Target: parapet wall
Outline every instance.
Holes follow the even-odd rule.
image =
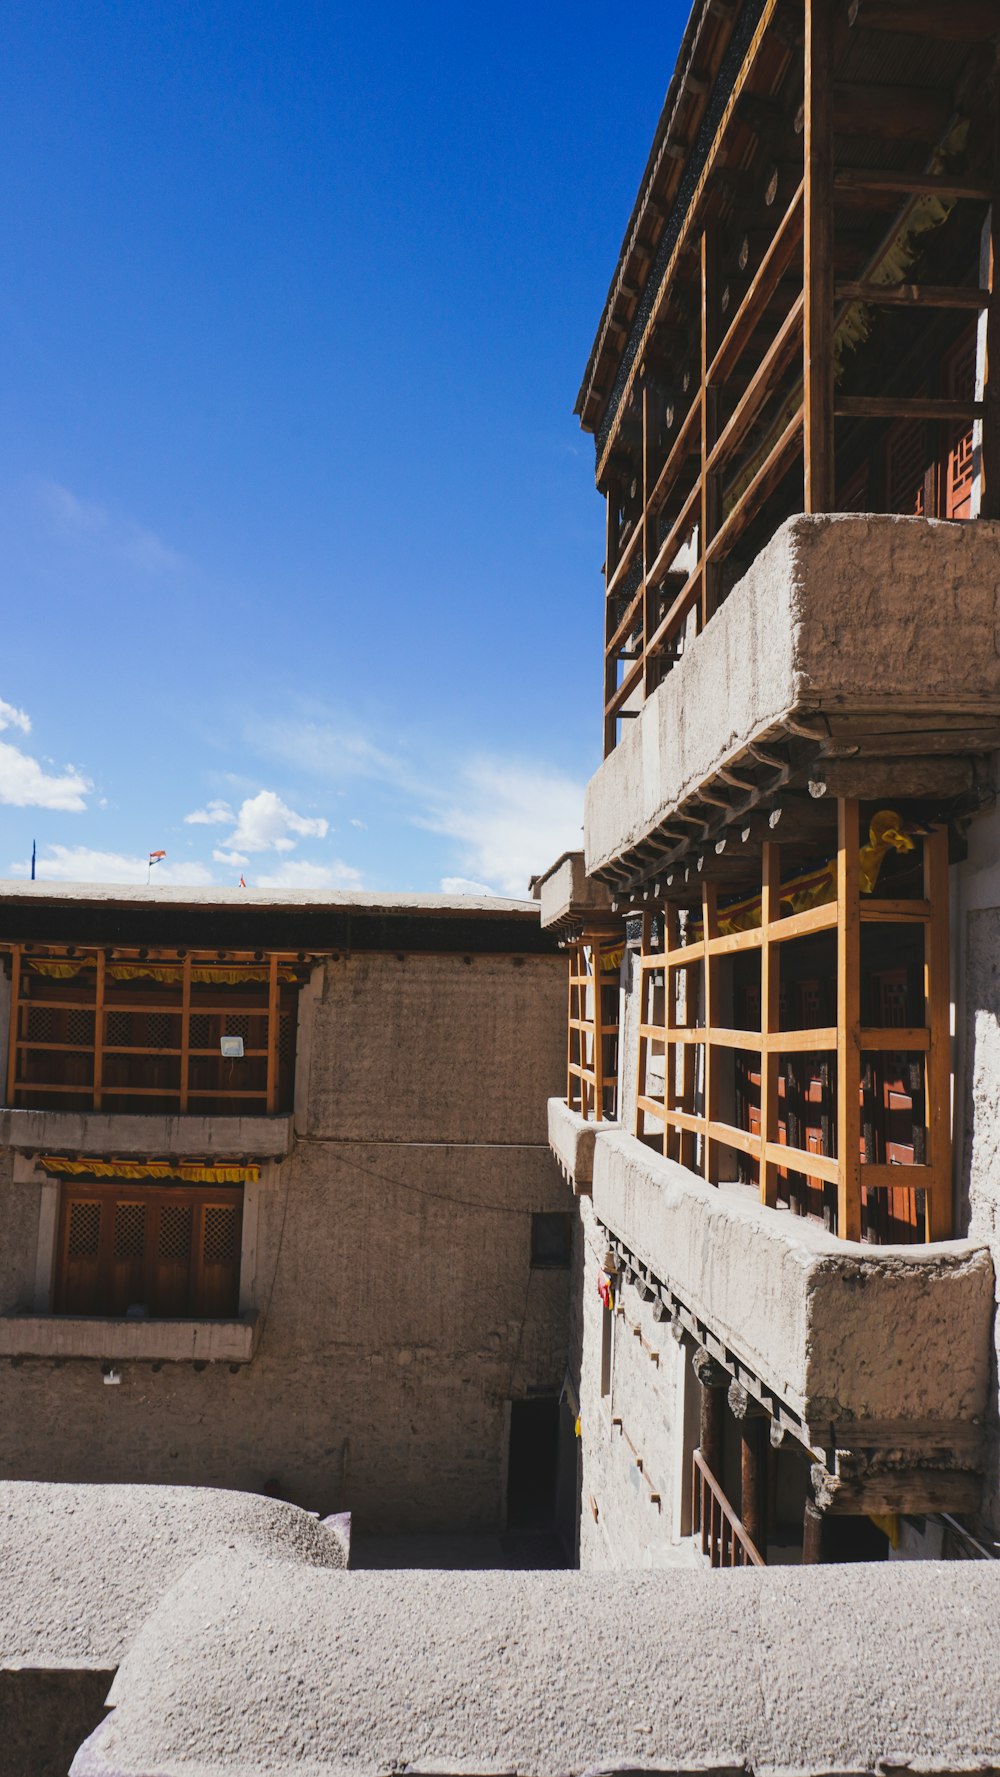
[[[962,524],[902,517],[842,514],[788,519],[627,729],[586,789],[585,866],[592,873],[638,843],[713,777],[722,765],[735,764],[750,743],[780,731],[790,716],[834,714],[839,722],[927,728],[931,718],[969,717],[995,736],[1000,699],[1000,523]],[[927,621],[929,589],[933,590],[933,621]]]

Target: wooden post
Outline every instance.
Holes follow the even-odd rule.
[[[722,1022],[719,1012],[719,960],[708,953],[708,943],[718,935],[717,902],[717,888],[714,882],[702,884],[703,936],[706,948],[703,970],[704,990],[703,1001],[706,1036],[704,1048],[704,1108],[703,1173],[707,1182],[718,1184],[718,1143],[710,1136],[710,1126],[718,1121],[719,1107],[718,1049],[712,1044],[712,1033]]]
[[[838,803],[837,923],[837,1084],[838,1234],[842,1239],[859,1240],[861,1235],[861,1061],[859,1044],[861,948],[860,944],[859,813],[857,800],[841,798]]]
[[[699,1446],[702,1458],[714,1477],[721,1483],[723,1456],[725,1393],[731,1377],[709,1353],[700,1348],[693,1354],[692,1365],[700,1386],[699,1413]]]
[[[106,961],[103,949],[98,948],[96,955],[96,963],[93,1086],[93,1107],[95,1111],[102,1109],[104,1041]]]
[[[741,1505],[740,1516],[748,1535],[762,1556],[766,1558],[768,1469],[770,1448],[767,1416],[762,1412],[755,1415],[748,1415],[741,1424]]]
[[[704,628],[717,607],[720,572],[719,563],[709,563],[707,556],[708,547],[718,529],[722,511],[721,476],[718,472],[708,473],[707,462],[718,436],[718,389],[708,386],[708,372],[719,345],[719,304],[717,243],[705,230],[701,237],[701,389],[702,393],[699,548],[701,567],[701,590],[700,627]]]
[[[950,1239],[953,1231],[953,1195],[951,1153],[951,1028],[948,853],[948,830],[941,826],[924,839],[924,897],[930,904],[930,918],[925,924],[925,1016],[929,1032],[926,1087],[929,1185],[926,1201],[926,1236],[928,1240]]]
[[[1000,519],[1000,90],[994,80],[989,101],[992,108],[992,156],[991,180],[993,196],[989,214],[988,279],[990,294],[986,323],[985,373],[983,396],[985,405],[982,427],[980,517]]]
[[[780,1020],[780,945],[770,943],[770,929],[780,913],[780,849],[775,842],[765,842],[762,847],[761,963],[760,1158],[759,1167],[759,1197],[762,1204],[773,1207],[777,1204],[777,1166],[767,1155],[768,1144],[778,1142],[778,1080],[779,1052],[777,1042]]]
[[[664,971],[664,1130],[663,1152],[665,1156],[681,1160],[683,1156],[678,1132],[672,1128],[665,1113],[677,1108],[676,1065],[676,1042],[674,1038],[677,1028],[676,991],[677,975],[667,967],[667,960],[678,947],[678,925],[676,908],[672,904],[664,907],[663,920],[665,966]]]
[[[601,976],[600,938],[591,937],[589,946],[591,982],[590,986],[592,1019],[593,1065],[593,1115],[595,1123],[603,1120],[603,1097],[604,1083],[603,1060],[603,1010]]]
[[[650,981],[651,971],[645,967],[645,960],[650,953],[651,941],[651,914],[645,910],[641,917],[641,933],[639,967],[639,1032],[637,1050],[637,1068],[635,1086],[635,1108],[633,1126],[633,1133],[637,1138],[642,1134],[643,1114],[639,1107],[639,1098],[645,1094],[649,1039],[642,1034],[642,1027],[651,1023],[650,1009],[651,995]],[[623,1111],[621,1100],[622,1083],[619,1079],[619,1117]]]
[[[656,687],[656,671],[654,662],[647,652],[648,642],[656,627],[655,612],[653,608],[654,597],[648,585],[648,571],[651,559],[648,504],[655,474],[651,435],[658,426],[659,403],[655,398],[648,382],[644,380],[642,394],[642,499],[641,578],[643,623],[641,646],[643,661],[643,696],[647,699]]]
[[[182,959],[181,1055],[180,1059],[179,1102],[181,1115],[189,1110],[190,1014],[192,958],[189,950]]]
[[[278,1107],[278,1052],[279,1030],[279,996],[280,990],[277,952],[270,954],[268,978],[267,1061],[266,1102],[268,1115],[276,1115]]]
[[[9,1042],[7,1062],[6,1097],[7,1106],[13,1106],[14,1102],[18,1072],[20,1017],[21,948],[16,943],[12,948],[11,959],[11,992],[9,1030]]]
[[[821,1564],[824,1560],[824,1539],[825,1515],[811,1499],[807,1499],[804,1507],[802,1565]]]
[[[804,428],[805,512],[826,513],[834,508],[834,371],[833,348],[834,304],[833,178],[833,76],[834,0],[805,0],[804,201]]]
[[[616,688],[617,670],[615,655],[607,653],[607,648],[616,627],[612,615],[612,604],[605,594],[604,716],[604,757],[608,756],[615,748],[617,735],[617,719],[614,713],[607,713]],[[618,516],[620,504],[620,483],[615,476],[608,481],[606,521],[605,578],[606,589],[610,583],[617,567],[620,553]]]

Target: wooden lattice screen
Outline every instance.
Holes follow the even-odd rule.
[[[142,1184],[115,1180],[66,1184],[62,1188],[55,1288],[55,1311],[68,1314],[122,1316],[131,1308],[142,1308],[152,1317],[230,1317],[238,1312],[243,1195],[241,1187]]]
[[[676,907],[665,908],[663,949],[651,949],[651,915],[643,915],[635,1133],[715,1184],[728,1175],[734,1156],[752,1166],[762,1203],[776,1205],[780,1187],[798,1209],[823,1214],[842,1237],[908,1240],[948,1238],[952,1232],[950,1031],[947,830],[939,827],[922,839],[923,894],[918,898],[882,898],[861,893],[859,867],[859,804],[840,802],[836,865],[830,900],[800,912],[782,912],[779,845],[763,845],[760,925],[720,935],[716,885],[704,883],[695,938],[682,931]],[[832,967],[828,987],[799,982],[798,1003],[804,1011],[789,1029],[782,989],[781,958],[786,945],[822,933],[830,934]],[[745,1029],[721,1011],[721,969],[728,960],[759,957],[759,988],[739,1001]],[[915,960],[916,993],[893,970],[878,966],[877,953],[890,940]],[[736,1089],[727,1108],[722,1103],[727,1060],[735,1064]],[[809,1024],[821,1012],[829,1021]]]

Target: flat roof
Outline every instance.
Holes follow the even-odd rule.
[[[316,909],[342,908],[376,912],[388,911],[409,916],[476,913],[537,918],[537,905],[533,900],[510,897],[350,890],[278,889],[248,889],[210,886],[97,884],[0,879],[0,904],[64,902],[106,906],[242,907]]]

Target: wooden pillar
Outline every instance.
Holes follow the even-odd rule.
[[[721,1023],[718,1000],[719,960],[709,954],[708,945],[718,934],[717,891],[715,882],[705,882],[702,888],[703,937],[705,945],[703,968],[704,993],[703,1002],[705,1029],[704,1062],[704,1108],[703,1173],[707,1182],[718,1184],[718,1144],[711,1136],[711,1126],[719,1119],[719,1086],[718,1069],[719,1051],[712,1043],[712,1033]]]
[[[189,1109],[190,1020],[192,958],[189,950],[182,960],[181,1048],[180,1071],[180,1112],[184,1115]]]
[[[103,948],[96,951],[96,966],[94,1032],[93,1091],[93,1107],[95,1111],[100,1110],[102,1105],[105,1014],[104,1009],[106,974],[106,960]]]
[[[700,1386],[699,1415],[699,1445],[702,1458],[714,1477],[721,1483],[726,1392],[730,1379],[728,1374],[709,1353],[700,1348],[693,1354],[692,1365]]]
[[[768,1156],[768,1144],[777,1144],[779,1099],[778,1092],[779,1051],[777,1046],[780,1018],[780,945],[770,943],[770,929],[780,911],[780,848],[774,842],[766,842],[762,848],[761,964],[761,997],[760,1130],[759,1195],[761,1203],[773,1207],[777,1201],[777,1166]]]
[[[268,980],[267,1053],[266,1103],[268,1115],[275,1115],[278,1108],[279,997],[280,993],[277,953],[272,953],[269,959]]]
[[[683,1156],[679,1132],[672,1127],[666,1113],[677,1108],[676,1063],[676,1044],[677,1016],[676,997],[678,978],[677,971],[668,967],[669,958],[680,948],[677,909],[672,904],[664,907],[664,1061],[664,1136],[663,1151],[665,1156],[681,1160]]]
[[[616,691],[617,668],[615,655],[606,651],[615,629],[612,602],[605,596],[604,723],[603,745],[605,758],[615,749],[617,735],[617,717],[607,709]],[[605,577],[606,588],[610,584],[619,561],[619,537],[620,483],[617,477],[611,477],[607,486]]]
[[[985,405],[982,426],[982,447],[980,517],[1000,519],[1000,83],[994,81],[990,101],[992,109],[992,184],[993,198],[990,211],[989,268],[990,299],[987,311],[984,396]]]
[[[21,948],[15,944],[12,948],[11,959],[11,989],[6,1090],[6,1106],[13,1106],[18,1075],[20,1016]]]
[[[805,0],[804,171],[804,430],[805,512],[826,513],[834,508],[834,371],[833,348],[834,304],[833,202],[833,80],[834,0]]]
[[[722,509],[721,475],[707,472],[707,460],[718,438],[719,390],[708,385],[708,372],[719,345],[720,304],[717,241],[706,229],[701,235],[701,383],[702,405],[701,448],[701,498],[699,532],[701,568],[701,594],[700,627],[704,627],[717,608],[719,585],[719,567],[708,562],[708,547],[719,527]]]
[[[825,1515],[811,1499],[807,1499],[804,1510],[802,1565],[820,1564],[824,1561],[824,1539]]]
[[[639,1138],[643,1129],[643,1114],[639,1106],[639,1099],[646,1094],[646,1080],[649,1049],[649,1040],[643,1033],[643,1027],[651,1024],[651,970],[645,965],[651,946],[651,914],[644,910],[641,916],[641,935],[639,960],[638,1031],[633,1128],[633,1134]],[[618,1106],[619,1117],[623,1118],[624,1108],[622,1101],[622,1067],[619,1059]]]
[[[593,1120],[599,1122],[603,1120],[603,1101],[604,1081],[603,1058],[603,1002],[601,978],[601,954],[599,937],[592,937],[586,942],[590,956],[590,969],[591,1019],[593,1054]]]
[[[838,1179],[837,1232],[842,1239],[861,1240],[861,1060],[859,1044],[861,949],[860,945],[859,816],[857,800],[841,798],[838,803],[837,921],[837,1144]]]
[[[766,1559],[767,1526],[770,1461],[770,1417],[763,1405],[738,1381],[729,1384],[727,1399],[730,1410],[739,1425],[741,1437],[741,1496],[740,1515],[744,1528],[760,1554]]]
[[[948,851],[948,829],[941,826],[923,841],[925,899],[930,903],[930,918],[925,924],[925,1016],[929,1032],[929,1049],[926,1061],[927,1146],[930,1186],[926,1199],[926,1235],[928,1240],[950,1239],[953,1231],[953,1193],[951,1147],[951,1026]]]

